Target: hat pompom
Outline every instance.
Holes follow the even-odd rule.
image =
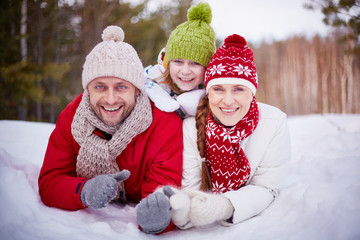
[[[228,36],[224,41],[224,45],[226,48],[233,47],[240,48],[244,48],[247,44],[246,40],[242,36],[235,34]]]
[[[196,5],[191,7],[188,11],[187,17],[189,21],[200,20],[198,21],[203,21],[209,24],[211,23],[212,19],[212,14],[210,5],[207,3],[200,3]]]
[[[115,26],[109,26],[104,29],[102,34],[101,36],[104,42],[105,41],[109,41],[114,40],[112,41],[119,42],[117,41],[123,42],[124,40],[124,32],[121,27]]]

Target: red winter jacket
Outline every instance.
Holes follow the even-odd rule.
[[[124,182],[127,200],[138,202],[143,198],[152,193],[158,186],[169,185],[180,186],[182,175],[182,153],[183,149],[182,122],[179,116],[175,113],[166,113],[159,110],[152,103],[153,122],[147,130],[134,138],[116,159],[119,169],[128,169],[131,173],[130,177]],[[83,186],[87,179],[78,177],[76,173],[76,160],[80,147],[71,134],[71,126],[75,112],[82,98],[82,93],[77,98],[70,103],[61,113],[58,118],[55,128],[50,137],[43,164],[39,177],[39,191],[42,201],[48,206],[71,210],[75,210],[84,208],[80,198],[80,193]],[[104,137],[102,132],[98,130],[96,134]]]

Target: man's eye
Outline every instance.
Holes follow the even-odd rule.
[[[104,87],[99,85],[99,86],[94,87],[97,89],[100,90],[104,89]]]

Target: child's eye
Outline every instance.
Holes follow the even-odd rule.
[[[176,63],[181,63],[183,62],[179,59],[172,60]]]

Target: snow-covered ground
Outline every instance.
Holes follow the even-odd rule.
[[[308,115],[289,118],[292,146],[292,157],[289,168],[289,175],[284,189],[274,203],[260,215],[231,227],[223,227],[216,224],[200,228],[183,231],[177,230],[157,236],[145,234],[138,230],[135,218],[134,205],[121,206],[112,204],[101,210],[88,209],[71,212],[45,206],[39,199],[37,180],[50,133],[54,129],[54,124],[0,120],[0,239],[38,240],[67,239],[77,240],[84,239],[88,240],[99,239],[205,239],[209,240],[230,239],[342,239],[360,239],[360,115]]]

